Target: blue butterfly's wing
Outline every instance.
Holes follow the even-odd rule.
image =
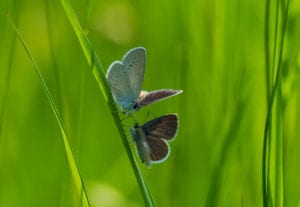
[[[125,68],[128,71],[130,84],[131,86],[131,93],[132,91],[131,98],[135,101],[137,101],[141,91],[144,78],[145,66],[146,52],[145,48],[141,47],[137,47],[130,50],[125,54],[123,59],[122,61]]]
[[[134,111],[134,107],[135,103],[139,96],[143,82],[145,66],[145,48],[139,47],[130,50],[125,54],[122,61],[114,61],[110,66],[106,74],[106,77],[112,93],[115,100],[120,106],[122,111],[127,112]]]
[[[129,106],[134,104],[135,100],[133,100],[131,95],[132,93],[132,88],[130,84],[129,71],[125,69],[124,64],[120,61],[114,61],[109,67],[109,68],[106,74],[106,77],[111,90],[113,96],[115,100],[120,106],[122,111],[125,111]]]

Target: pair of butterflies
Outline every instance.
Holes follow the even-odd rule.
[[[182,93],[182,90],[164,89],[149,92],[141,90],[144,77],[145,68],[146,50],[142,47],[138,47],[130,50],[126,53],[121,61],[114,61],[109,67],[106,76],[109,85],[115,102],[119,104],[122,111],[127,114],[132,113],[144,106],[176,95]],[[149,166],[152,163],[159,163],[163,161],[168,157],[170,150],[167,142],[175,138],[178,126],[178,116],[175,114],[169,114],[154,119],[141,126],[137,123],[130,130],[133,139],[136,143],[137,150],[142,162]]]

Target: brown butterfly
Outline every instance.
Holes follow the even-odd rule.
[[[178,127],[178,118],[177,114],[168,114],[163,116],[156,118],[148,122],[141,126],[137,124],[131,129],[131,134],[136,144],[137,151],[142,162],[149,166],[153,163],[160,163],[166,160],[170,152],[170,148],[167,141],[170,141],[174,139],[176,135]]]

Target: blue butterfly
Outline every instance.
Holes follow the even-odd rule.
[[[127,113],[131,113],[136,111],[140,108],[151,103],[159,101],[176,95],[183,92],[181,90],[165,89],[157,90],[149,92],[142,90],[142,85],[144,77],[145,67],[146,52],[145,48],[141,47],[137,47],[130,50],[126,53],[121,61],[115,61],[110,65],[106,74],[106,77],[112,93],[114,100],[120,105],[121,111]]]

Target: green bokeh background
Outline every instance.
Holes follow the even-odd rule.
[[[180,115],[180,129],[175,141],[171,143],[172,153],[168,160],[149,169],[143,165],[137,156],[138,164],[158,206],[262,206],[262,155],[264,128],[267,110],[265,51],[265,2],[257,0],[244,1],[234,0],[211,0],[119,1],[72,0],[72,4],[80,22],[98,54],[105,69],[115,60],[120,60],[126,51],[139,45],[147,49],[146,71],[143,88],[149,90],[164,88],[183,89],[183,94],[146,107],[137,113],[141,124],[159,115],[176,112]],[[92,205],[99,207],[131,206],[136,207],[144,205],[137,183],[108,107],[86,61],[79,43],[59,1],[44,1],[28,0],[24,1],[0,0],[0,188],[0,206],[81,206],[80,199],[75,191],[60,132],[57,123],[31,63],[4,13],[8,13],[17,24],[47,83],[63,118],[68,136]],[[283,165],[283,178],[282,193],[284,206],[300,206],[299,164],[300,152],[299,104],[300,100],[299,70],[300,62],[299,50],[300,24],[300,1],[291,0],[283,56],[282,95],[283,105],[282,109]],[[276,9],[273,1],[270,6],[271,10],[271,29],[270,42],[273,49],[275,13]],[[271,178],[276,169],[272,164],[270,170]],[[126,119],[126,128],[133,123]],[[130,141],[133,150],[135,144]]]

